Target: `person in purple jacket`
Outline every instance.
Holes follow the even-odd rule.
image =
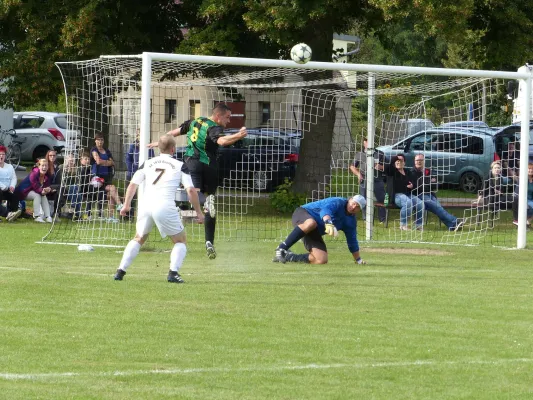
[[[15,192],[19,200],[33,200],[33,216],[35,222],[44,223],[46,222],[51,223],[52,219],[50,215],[50,209],[47,197],[47,195],[54,193],[50,186],[50,178],[47,173],[48,171],[48,164],[47,160],[43,158],[38,161],[37,165],[28,176],[22,180],[20,184],[16,187]]]
[[[306,204],[296,209],[292,216],[293,230],[285,240],[278,245],[273,262],[299,262],[315,264],[326,264],[328,260],[327,248],[322,236],[326,234],[336,237],[339,229],[344,232],[349,250],[357,264],[366,264],[361,257],[357,237],[356,220],[355,216],[359,210],[363,212],[367,202],[362,195],[356,195],[348,199],[340,197],[332,197]],[[304,254],[293,254],[289,249],[301,238],[308,253]]]

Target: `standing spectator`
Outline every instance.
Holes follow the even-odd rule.
[[[135,173],[127,189],[124,206],[120,212],[122,216],[126,216],[130,209],[133,196],[139,185],[144,183],[146,200],[139,211],[137,218],[135,237],[126,246],[120,265],[115,274],[114,279],[119,281],[123,280],[126,270],[134,260],[155,224],[163,238],[169,236],[174,245],[170,257],[170,269],[166,280],[171,283],[184,283],[179,272],[186,255],[186,237],[179,212],[175,205],[175,193],[182,183],[197,214],[197,220],[201,223],[204,219],[198,197],[191,178],[182,162],[172,158],[175,151],[175,139],[165,134],[159,141],[158,145],[160,149],[161,155],[144,163],[142,168]]]
[[[356,153],[353,164],[349,168],[350,172],[358,177],[360,187],[359,192],[366,198],[366,182],[365,182],[367,170],[367,144],[368,146],[367,138],[364,138],[363,143],[363,151]],[[385,199],[385,191],[384,176],[380,169],[379,163],[375,163],[375,170],[373,174],[374,178],[374,193],[377,202],[383,203]],[[378,211],[379,222],[382,223],[386,220],[386,209],[379,206]]]
[[[438,186],[436,177],[431,174],[431,170],[424,165],[424,154],[416,154],[414,161],[415,165],[413,171],[416,180],[412,193],[413,194],[423,201],[426,210],[436,215],[447,227],[451,231],[456,231],[464,225],[464,220],[458,218],[450,214],[442,207],[435,194]]]
[[[7,203],[7,212],[6,217],[8,221],[14,221],[21,214],[18,209],[18,199],[15,194],[15,190],[17,183],[17,179],[15,171],[12,165],[5,162],[7,150],[5,146],[0,146],[0,205],[4,199]]]
[[[52,223],[47,195],[51,194],[52,190],[50,187],[50,178],[47,173],[48,169],[48,164],[47,160],[43,158],[38,161],[38,168],[33,169],[31,173],[25,178],[21,182],[16,188],[15,192],[19,200],[33,200],[33,216],[35,222],[43,223],[45,222]]]
[[[114,216],[114,206],[116,205],[118,212],[122,207],[122,203],[119,197],[117,189],[112,183],[114,172],[114,161],[111,152],[104,147],[104,137],[102,133],[97,133],[95,136],[95,147],[92,148],[90,152],[91,156],[92,174],[103,179],[104,180],[103,187],[109,196],[108,211],[108,222],[119,222]]]
[[[402,153],[392,158],[391,165],[386,167],[387,181],[387,185],[392,185],[392,190],[394,202],[400,210],[400,229],[405,231],[409,230],[407,223],[408,216],[412,214],[414,209],[416,214],[415,225],[415,229],[419,230],[423,230],[423,220],[424,202],[411,193],[414,186],[413,182],[417,182],[414,174],[405,168],[405,158]]]
[[[508,144],[507,151],[504,151],[502,155],[502,175],[506,177],[514,178],[518,175],[519,169],[520,151],[516,150],[516,146],[515,142],[509,142]]]
[[[126,152],[125,160],[127,168],[127,174],[126,178],[129,183],[134,173],[138,170],[139,166],[140,137],[140,131],[141,130],[137,129],[136,134],[135,141],[129,145],[127,153]],[[148,154],[149,159],[155,157],[154,150],[150,148]]]
[[[230,146],[247,135],[246,127],[242,127],[236,134],[224,136],[223,131],[230,120],[231,110],[225,103],[219,103],[213,108],[211,118],[201,117],[186,121],[178,128],[167,133],[168,135],[177,136],[181,134],[187,134],[187,148],[184,156],[184,160],[193,181],[195,187],[202,195],[201,201],[205,199],[204,205],[205,219],[205,242],[206,252],[209,259],[216,259],[216,252],[214,246],[216,219],[215,196],[218,185],[218,175],[217,154],[219,146]],[[158,143],[151,143],[148,147],[156,147]]]
[[[357,264],[365,264],[360,255],[360,250],[357,238],[357,230],[356,215],[358,211],[363,212],[367,202],[362,195],[356,195],[348,199],[337,197],[333,197],[305,204],[294,211],[292,218],[293,230],[285,240],[278,245],[273,262],[300,262],[314,264],[326,264],[328,260],[327,248],[322,236],[326,234],[336,237],[339,229],[344,232],[349,250]],[[289,249],[301,239],[308,253],[306,254],[293,254]]]

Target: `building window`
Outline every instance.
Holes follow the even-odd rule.
[[[170,123],[175,121],[176,119],[176,100],[172,99],[165,99],[165,123]]]
[[[261,119],[261,124],[268,124],[269,121],[271,117],[271,107],[270,102],[260,102],[259,105],[260,105]]]
[[[201,107],[200,100],[189,100],[189,119],[193,119],[197,118],[201,116]]]

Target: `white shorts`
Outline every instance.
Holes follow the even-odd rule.
[[[156,208],[158,209],[148,209],[140,210],[137,218],[136,227],[136,233],[141,237],[150,233],[153,228],[154,223],[155,223],[162,237],[171,236],[181,233],[184,229],[178,210],[174,205],[173,205]]]

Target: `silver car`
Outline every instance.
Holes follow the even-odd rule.
[[[20,139],[21,145],[21,160],[26,161],[34,161],[38,158],[42,157],[50,150],[55,150],[61,153],[67,146],[72,149],[77,148],[77,132],[73,130],[67,129],[67,115],[62,113],[31,111],[25,111],[23,112],[14,112],[13,117],[13,127]]]

